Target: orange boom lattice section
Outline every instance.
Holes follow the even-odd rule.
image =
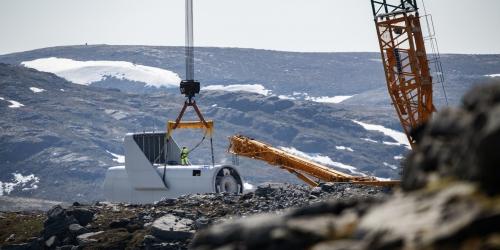
[[[337,171],[312,161],[308,160],[273,147],[272,146],[241,135],[236,135],[231,137],[230,138],[230,145],[228,151],[234,154],[260,160],[264,161],[271,165],[277,166],[294,174],[303,181],[312,186],[318,186],[318,181],[329,182],[346,182],[378,186],[394,186],[400,183],[397,181],[379,181],[373,177],[354,176]]]
[[[387,0],[379,1],[372,0],[372,4],[376,27],[386,78],[388,90],[394,106],[396,110],[405,133],[408,137],[409,141],[413,147],[416,139],[411,136],[411,130],[428,121],[435,110],[432,97],[432,80],[424,42],[424,38],[421,26],[416,0],[386,1]]]

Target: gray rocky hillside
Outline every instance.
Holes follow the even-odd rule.
[[[183,100],[176,87],[146,87],[147,83],[106,77],[87,86],[75,84],[57,76],[19,66],[21,62],[50,57],[66,58],[81,61],[94,60],[123,61],[165,69],[183,76],[183,48],[177,47],[124,46],[93,45],[54,47],[0,56],[0,75],[0,121],[1,127],[0,169],[1,195],[17,196],[69,201],[93,201],[102,199],[102,183],[106,168],[121,164],[115,154],[123,155],[122,140],[124,133],[164,129],[165,120],[175,118]],[[247,92],[203,91],[198,100],[206,116],[216,121],[215,147],[217,162],[231,163],[231,156],[225,153],[228,136],[239,133],[279,146],[294,148],[308,154],[313,158],[328,157],[339,170],[350,172],[337,166],[354,167],[355,172],[386,178],[398,179],[401,171],[399,164],[409,149],[381,132],[367,130],[352,120],[360,121],[400,131],[400,124],[390,103],[378,53],[298,53],[243,49],[215,48],[197,48],[196,75],[204,86],[216,84],[260,84],[272,92],[266,96]],[[458,103],[459,98],[469,87],[483,82],[500,72],[500,57],[496,55],[443,55],[443,63],[448,96],[451,104]],[[245,179],[253,184],[269,181],[297,183],[295,177],[258,162],[241,159],[241,169]],[[305,97],[355,95],[351,98],[338,104],[313,102]],[[201,139],[201,134],[177,134],[177,139],[190,148]],[[209,162],[208,147],[201,147],[191,156],[199,163]],[[444,97],[439,85],[434,87],[437,108],[444,106]],[[25,106],[16,107],[16,102]]]
[[[14,185],[9,195],[34,197],[55,200],[67,200],[91,201],[102,199],[102,183],[106,168],[120,164],[112,154],[123,154],[122,140],[125,133],[157,129],[163,129],[166,119],[174,119],[179,111],[183,100],[180,95],[166,92],[138,94],[125,93],[115,89],[106,89],[89,86],[76,85],[54,75],[22,67],[0,64],[0,97],[6,99],[0,101],[2,133],[0,137],[1,146],[0,151],[1,183]],[[357,171],[382,177],[398,178],[399,170],[384,165],[384,162],[396,166],[400,161],[393,156],[404,155],[408,150],[403,146],[385,145],[380,142],[393,140],[379,132],[366,130],[352,121],[353,119],[382,124],[391,123],[393,117],[380,109],[351,111],[346,107],[302,101],[282,100],[276,97],[249,93],[207,92],[198,100],[206,116],[216,121],[215,146],[217,162],[231,162],[231,157],[226,152],[228,144],[227,137],[236,133],[241,133],[267,142],[277,146],[293,147],[304,152],[319,153],[345,164],[356,166]],[[245,179],[254,184],[267,181],[296,181],[293,176],[258,162],[241,159],[241,169]],[[196,162],[209,162],[208,145],[206,144],[190,157]],[[185,144],[192,147],[201,139],[201,134],[181,134]],[[360,138],[368,138],[379,143],[371,142],[374,147],[366,147],[367,142]],[[16,108],[10,107],[12,100],[24,105]],[[335,148],[342,145],[352,148],[353,152]],[[45,91],[34,93],[32,87]],[[24,181],[16,179],[20,174]]]

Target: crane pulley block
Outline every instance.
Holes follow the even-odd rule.
[[[191,98],[195,96],[195,94],[199,94],[200,92],[200,84],[198,81],[192,80],[182,80],[180,84],[180,91],[182,95],[183,93],[186,97]]]

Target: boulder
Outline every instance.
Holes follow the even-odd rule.
[[[451,177],[462,180],[479,183],[484,191],[491,195],[500,194],[500,167],[500,155],[497,151],[500,147],[500,83],[488,85],[481,85],[468,92],[463,99],[462,106],[455,108],[449,108],[442,111],[427,124],[415,132],[419,142],[413,151],[404,162],[405,167],[402,180],[402,186],[404,190],[409,191],[420,189],[433,180],[438,180],[444,177]]]
[[[77,237],[77,241],[79,244],[80,245],[84,245],[89,244],[95,242],[97,242],[97,240],[92,238],[92,237],[97,236],[100,234],[104,233],[104,231],[99,231],[97,232],[93,232],[82,234],[78,236]]]
[[[69,216],[66,212],[60,205],[56,205],[51,209],[47,213],[47,218],[44,222],[44,226],[43,235],[45,240],[48,240],[51,236],[56,236],[61,239],[65,237],[68,232],[68,228],[70,224],[74,224],[79,222],[72,216]]]
[[[195,228],[198,230],[205,228],[209,225],[210,221],[210,220],[205,217],[202,217],[195,220]]]
[[[190,227],[193,225],[193,221],[188,219],[181,218],[174,215],[166,215],[161,217],[154,221],[151,227],[151,231],[154,236],[163,240],[184,240],[192,237],[195,231]]]
[[[52,236],[47,240],[45,242],[45,246],[49,248],[53,248],[51,247],[55,246],[57,239],[57,237],[56,236]]]
[[[78,224],[72,224],[70,225],[69,226],[69,230],[72,235],[76,237],[77,236],[83,234],[91,232],[86,228]]]
[[[85,226],[90,223],[93,219],[94,215],[94,212],[88,209],[80,207],[72,207],[67,209],[67,214],[74,217],[78,222],[80,225]]]
[[[314,187],[311,191],[311,195],[317,196],[321,195],[322,191],[322,188],[320,187]]]
[[[279,191],[284,189],[285,187],[286,189],[286,185],[281,183],[265,183],[258,186],[254,193],[258,196],[265,197],[273,195],[273,193],[279,192]]]

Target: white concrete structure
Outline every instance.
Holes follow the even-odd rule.
[[[166,198],[174,198],[185,194],[219,192],[226,192],[239,193],[243,192],[243,180],[236,167],[229,165],[196,165],[182,166],[178,164],[180,156],[180,150],[175,141],[171,140],[165,144],[165,133],[143,133],[139,134],[128,134],[124,139],[125,153],[125,166],[112,167],[108,169],[104,183],[104,189],[106,200],[113,202],[136,203],[151,203]]]

